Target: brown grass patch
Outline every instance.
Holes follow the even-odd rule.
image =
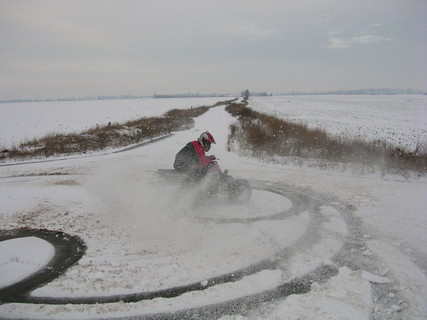
[[[426,150],[417,150],[413,152],[408,152],[392,146],[383,141],[377,141],[369,142],[341,137],[332,137],[322,130],[309,128],[305,125],[288,122],[282,119],[255,111],[247,107],[247,103],[231,104],[225,109],[238,119],[238,123],[230,125],[228,149],[232,148],[233,143],[238,142],[241,148],[250,152],[253,156],[260,157],[265,155],[290,156],[331,160],[346,163],[358,163],[370,165],[380,165],[385,172],[396,173],[403,173],[408,170],[412,170],[422,174],[427,174],[427,155]]]
[[[113,148],[122,147],[161,136],[170,134],[171,132],[185,130],[191,128],[194,124],[193,118],[199,116],[209,110],[208,105],[199,107],[181,110],[177,109],[170,110],[160,117],[145,117],[123,123],[110,123],[104,126],[97,126],[88,130],[79,133],[65,134],[53,134],[37,139],[30,140],[22,143],[17,147],[2,152],[1,159],[18,158],[24,159],[29,158],[49,157],[58,155],[79,154],[94,151],[99,151],[111,147]],[[214,105],[224,104],[226,102],[220,102]]]
[[[174,109],[170,110],[164,114],[165,117],[180,118],[190,118],[197,117],[208,111],[210,107],[206,106],[201,106],[201,107],[186,109]]]
[[[68,179],[67,180],[59,181],[53,183],[53,185],[57,185],[72,186],[76,186],[80,184],[75,180],[69,179]]]

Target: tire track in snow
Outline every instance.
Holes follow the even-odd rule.
[[[18,302],[32,304],[52,304],[56,305],[73,304],[101,304],[121,302],[135,302],[159,298],[172,299],[187,293],[201,291],[223,284],[238,282],[248,276],[253,275],[264,270],[286,269],[289,261],[299,252],[310,249],[321,241],[323,221],[320,211],[320,207],[330,205],[330,201],[319,196],[315,196],[288,186],[257,181],[252,181],[254,188],[271,192],[278,194],[291,200],[292,207],[275,215],[249,218],[203,218],[203,220],[215,223],[242,223],[249,224],[264,220],[279,220],[308,211],[310,215],[310,220],[305,234],[291,246],[278,251],[275,257],[256,262],[239,270],[208,279],[202,283],[197,282],[186,285],[156,291],[117,295],[85,297],[38,297],[30,295],[31,291],[58,276],[80,259],[86,248],[81,239],[53,231],[41,230],[19,230],[3,232],[0,240],[4,240],[31,235],[40,237],[54,245],[56,249],[55,256],[45,269],[51,270],[50,277],[41,276],[39,272],[22,281],[1,290],[0,297],[3,302]],[[336,265],[319,263],[315,268],[304,274],[278,284],[273,288],[246,296],[215,304],[191,307],[186,310],[181,310],[148,315],[142,314],[134,318],[159,319],[175,319],[182,318],[197,319],[201,317],[210,318],[237,312],[244,313],[266,302],[282,298],[292,294],[301,294],[309,292],[313,282],[323,283],[338,272]],[[355,253],[355,248],[361,248],[358,223],[354,218],[350,209],[341,207],[335,206],[339,213],[345,221],[349,234],[341,244],[343,246],[331,257],[324,257],[324,259],[331,259],[339,265],[348,264],[356,264],[361,255]],[[60,239],[72,239],[65,242]]]
[[[20,281],[0,289],[0,301],[5,302],[27,302],[31,300],[29,293],[39,287],[55,279],[77,262],[84,254],[86,250],[86,246],[82,239],[78,237],[69,235],[63,232],[57,231],[52,231],[44,229],[33,229],[21,228],[23,229],[5,230],[0,230],[0,241],[5,241],[18,238],[31,237],[37,237],[51,243],[55,249],[55,253],[51,260],[43,268]]]

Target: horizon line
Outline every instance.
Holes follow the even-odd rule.
[[[197,98],[220,97],[237,97],[242,96],[243,92],[241,93],[191,93],[167,94],[140,95],[129,94],[113,95],[100,95],[96,96],[74,97],[42,98],[26,98],[4,99],[0,99],[0,103],[27,102],[43,102],[66,101],[79,101],[102,100],[138,99],[151,98]],[[315,91],[291,91],[280,93],[249,91],[250,96],[272,96],[295,95],[388,95],[411,94],[418,94],[427,95],[427,91],[412,89],[399,89],[377,88],[375,89],[361,89],[339,90]]]

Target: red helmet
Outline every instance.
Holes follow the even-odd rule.
[[[198,140],[199,142],[203,147],[206,152],[210,150],[210,147],[212,143],[216,143],[214,138],[208,131],[204,131],[200,136]]]

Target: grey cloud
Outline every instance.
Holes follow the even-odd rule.
[[[361,36],[358,36],[345,39],[346,38],[330,37],[329,39],[329,43],[326,47],[333,49],[337,49],[348,48],[354,45],[361,45],[374,44],[386,41],[388,41],[392,40],[392,38],[380,36],[378,35],[365,35]]]

